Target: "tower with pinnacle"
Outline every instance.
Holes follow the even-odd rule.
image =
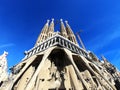
[[[61,18],[60,21],[60,30],[59,32],[55,32],[55,30],[54,19],[50,20],[52,21],[48,20],[42,29],[40,34],[37,39],[35,44],[34,47],[27,51],[25,51],[25,56],[21,62],[11,68],[12,74],[8,77],[10,78],[6,84],[7,85],[1,86],[0,90],[119,90],[120,88],[119,87],[120,81],[119,79],[120,75],[119,71],[118,71],[110,65],[108,65],[108,62],[103,57],[103,62],[99,61],[101,60],[91,52],[86,50],[78,45],[76,38],[67,20],[64,22]],[[110,72],[113,70],[115,72]]]

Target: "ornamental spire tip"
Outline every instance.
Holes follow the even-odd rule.
[[[63,22],[63,19],[60,19],[61,22]]]
[[[68,24],[68,21],[66,19],[65,23]]]
[[[48,18],[47,22],[48,24],[50,20]]]
[[[52,18],[52,21],[54,21],[54,18]]]

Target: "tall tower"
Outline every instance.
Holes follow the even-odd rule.
[[[68,21],[65,21],[66,25],[66,29],[68,34],[68,39],[76,44],[77,44],[76,38],[71,28],[68,23]]]
[[[52,20],[49,27],[47,34],[47,38],[49,38],[53,36],[54,32],[54,19],[52,19]]]
[[[62,19],[60,19],[60,31],[62,36],[68,39],[68,37],[67,32]]]
[[[49,20],[47,20],[47,22],[44,26],[37,40],[35,45],[37,45],[47,39],[48,32],[49,26]]]
[[[47,22],[44,26],[36,42],[35,46],[26,52],[25,51],[25,56],[21,62],[11,68],[12,72],[12,75],[10,76],[10,80],[7,82],[5,87],[1,87],[1,89],[0,90],[117,90],[119,87],[116,86],[117,83],[114,80],[118,78],[113,78],[114,73],[111,76],[111,72],[109,72],[105,66],[106,63],[101,62],[92,52],[89,52],[78,46],[77,41],[73,32],[70,26],[67,21],[65,21],[66,25],[64,25],[64,23],[62,19],[60,21],[60,33],[56,32],[54,32],[54,19],[52,19],[52,21],[47,20]],[[49,24],[50,21],[50,26]]]

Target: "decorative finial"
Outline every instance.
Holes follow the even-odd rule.
[[[7,56],[8,54],[8,52],[4,51],[4,55]]]
[[[25,51],[24,54],[26,55],[28,52],[29,51]]]
[[[52,21],[54,21],[54,18],[52,18]]]
[[[63,20],[64,19],[60,19],[61,23]]]
[[[68,21],[66,19],[65,23],[68,24]]]
[[[48,24],[50,20],[48,18],[47,22]]]

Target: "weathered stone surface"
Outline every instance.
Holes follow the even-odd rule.
[[[39,36],[34,47],[25,53],[26,55],[20,63],[11,68],[12,72],[8,81],[4,82],[5,87],[1,86],[0,90],[120,90],[120,74],[118,70],[103,57],[103,61],[102,62],[91,52],[89,52],[85,50],[77,45],[77,41],[74,34],[72,30],[68,24],[68,22],[66,22],[66,28],[61,18],[60,25],[61,23],[60,28],[61,29],[59,33],[58,32],[54,32],[54,19],[52,19],[52,21],[49,27],[49,21],[46,23]]]
[[[0,87],[3,83],[3,82],[7,80],[8,79],[7,66],[7,61],[6,57],[8,53],[9,52],[5,52],[4,50],[4,52],[0,57]]]

